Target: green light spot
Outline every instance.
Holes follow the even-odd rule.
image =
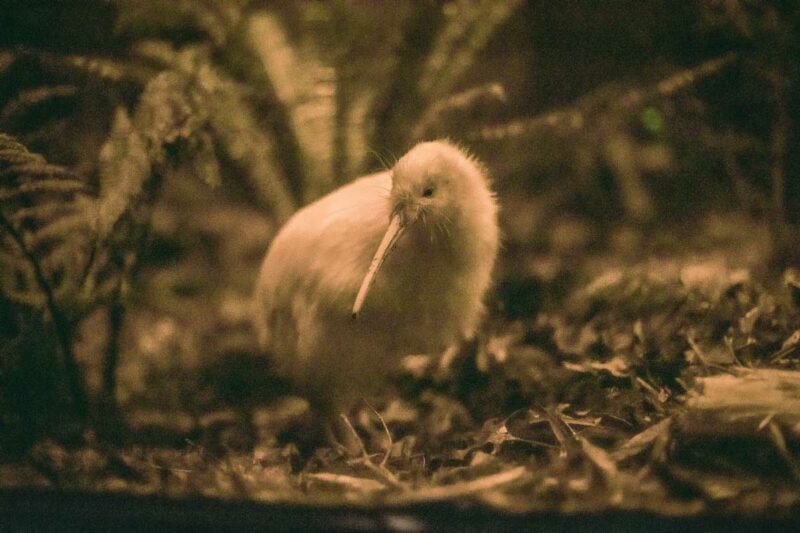
[[[663,128],[663,116],[657,108],[653,107],[646,107],[641,114],[641,120],[646,129],[653,133],[660,133]]]

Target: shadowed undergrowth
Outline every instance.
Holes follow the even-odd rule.
[[[537,312],[515,318],[505,310],[516,305],[499,290],[491,297],[496,307],[476,340],[460,349],[445,367],[436,356],[409,356],[383,395],[348,415],[365,448],[362,457],[325,447],[303,456],[296,447],[309,424],[307,404],[270,379],[266,362],[254,354],[245,308],[251,274],[257,267],[259,242],[229,243],[224,255],[213,244],[201,252],[183,243],[214,242],[224,226],[191,216],[187,206],[185,218],[160,227],[159,247],[170,245],[175,257],[158,275],[141,277],[140,298],[125,333],[118,377],[120,404],[130,430],[123,445],[91,444],[71,448],[50,440],[36,445],[14,476],[4,476],[7,485],[26,480],[67,489],[116,490],[175,496],[201,495],[266,501],[378,503],[471,498],[508,510],[643,508],[678,514],[714,509],[792,508],[800,495],[795,475],[796,427],[780,417],[780,404],[765,407],[760,418],[731,435],[711,428],[701,440],[686,419],[703,380],[765,368],[797,369],[797,293],[788,285],[763,286],[755,275],[767,251],[761,225],[732,215],[708,215],[697,221],[695,234],[676,243],[664,228],[654,237],[631,227],[619,228],[606,250],[566,249],[552,241],[527,257],[528,272],[515,272],[535,293]],[[592,227],[575,218],[555,225],[553,234],[572,242]],[[615,249],[633,238],[647,243],[631,254]],[[246,216],[230,207],[217,206],[233,219]],[[210,282],[207,272],[231,281],[223,285]],[[764,428],[779,420],[772,437]],[[254,241],[268,239],[267,227]]]

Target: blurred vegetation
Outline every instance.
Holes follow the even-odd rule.
[[[399,501],[481,495],[485,502],[512,509],[624,506],[691,512],[707,508],[738,508],[756,493],[771,505],[796,506],[798,428],[769,421],[736,441],[764,450],[760,430],[767,426],[776,452],[767,475],[714,447],[714,471],[701,468],[679,422],[697,381],[747,368],[797,369],[800,290],[800,8],[793,2],[720,1],[576,2],[561,1],[335,2],[272,3],[255,0],[88,0],[80,2],[0,2],[0,453],[18,461],[5,469],[7,483],[181,495],[199,494],[269,500],[362,501],[389,495]],[[500,198],[505,245],[486,327],[445,366],[428,357],[411,358],[377,405],[353,414],[354,425],[373,455],[354,460],[323,448],[309,461],[280,439],[300,435],[307,408],[272,377],[249,331],[249,295],[259,263],[274,232],[296,209],[361,174],[389,166],[415,142],[450,136],[486,161]]]

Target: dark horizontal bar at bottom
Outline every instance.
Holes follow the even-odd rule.
[[[542,512],[527,514],[509,514],[480,505],[451,502],[433,502],[402,506],[370,507],[344,506],[320,506],[264,503],[203,498],[181,499],[111,493],[61,492],[49,490],[0,490],[0,531],[197,531],[242,532],[270,530],[312,531],[493,531],[518,531],[522,530],[586,532],[605,531],[689,532],[800,531],[800,509],[779,514],[731,515],[666,516],[651,512],[614,510],[569,514]]]

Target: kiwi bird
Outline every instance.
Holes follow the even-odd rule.
[[[483,297],[490,283],[499,243],[498,207],[482,164],[447,140],[417,144],[389,170],[356,179],[296,212],[279,232],[268,249],[259,274],[255,295],[255,325],[261,345],[271,356],[275,368],[318,408],[334,416],[349,409],[356,400],[373,392],[404,355],[437,352],[473,335],[484,311]]]

